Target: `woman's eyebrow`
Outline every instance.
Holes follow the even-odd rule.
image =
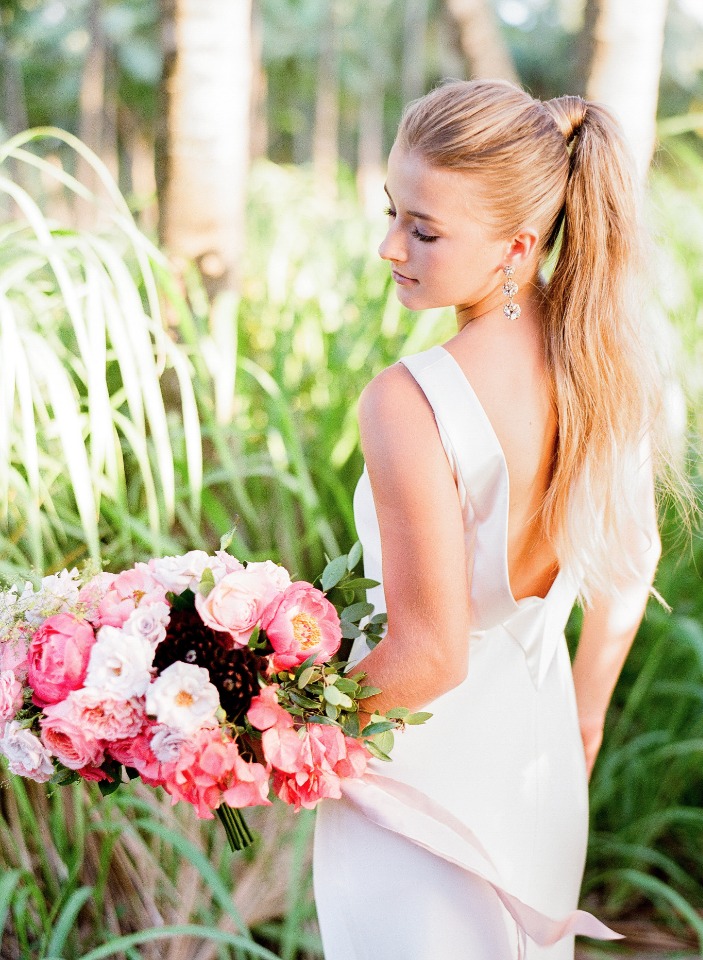
[[[408,210],[406,215],[419,219],[432,222],[440,226],[443,225],[442,221],[428,214],[412,210]],[[384,189],[388,198],[392,202],[391,196],[385,184]]]

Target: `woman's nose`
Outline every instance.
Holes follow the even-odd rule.
[[[406,258],[406,254],[402,240],[399,236],[394,223],[391,223],[384,239],[381,243],[378,249],[379,256],[383,259],[396,262],[403,262]]]

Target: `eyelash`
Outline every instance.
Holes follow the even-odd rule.
[[[429,243],[436,241],[439,238],[436,236],[423,234],[414,227],[411,232],[412,236],[422,242]],[[386,216],[395,217],[397,213],[390,207],[386,207],[384,211]]]

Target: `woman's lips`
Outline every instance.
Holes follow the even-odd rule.
[[[401,285],[410,285],[415,283],[419,281],[412,278],[407,277],[401,274],[394,269],[391,270],[393,280],[397,283]]]

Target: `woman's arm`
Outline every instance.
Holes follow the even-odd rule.
[[[357,666],[367,673],[369,683],[382,689],[382,693],[364,702],[369,713],[401,705],[416,710],[460,683],[467,676],[470,623],[469,584],[463,522],[455,481],[439,435],[432,408],[408,369],[399,363],[383,371],[368,384],[361,394],[358,411],[361,442],[379,523],[382,548],[382,572],[388,619],[386,637]]]
[[[639,525],[633,525],[628,544],[635,569],[631,578],[620,584],[620,597],[597,597],[584,614],[582,630],[573,666],[578,712],[589,777],[593,768],[601,742],[606,711],[618,678],[643,616],[661,550],[661,545],[657,527],[651,460],[645,455],[638,492],[638,507]]]

